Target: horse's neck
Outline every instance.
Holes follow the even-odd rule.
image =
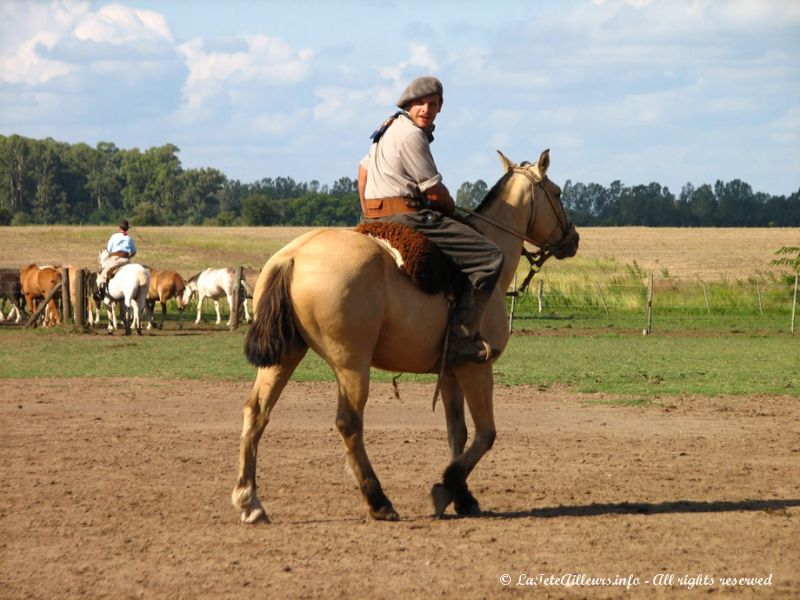
[[[521,186],[517,180],[509,179],[493,201],[481,211],[482,215],[512,231],[518,231],[520,236],[524,235],[530,218],[532,198],[526,186]],[[497,285],[503,290],[507,289],[514,277],[521,255],[523,243],[521,238],[478,218],[472,221],[476,228],[500,248],[505,257],[503,269]]]

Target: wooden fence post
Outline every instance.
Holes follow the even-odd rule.
[[[707,313],[710,315],[711,314],[710,307],[709,299],[707,289],[705,282],[701,281],[701,284],[703,289],[705,301],[707,309]]]
[[[241,289],[241,282],[243,275],[243,266],[238,266],[235,270],[235,284],[233,290],[233,306],[229,308],[231,317],[229,330],[234,331],[239,328],[239,316],[241,308],[241,302],[240,300],[242,296]]]
[[[541,278],[538,282],[537,290],[538,312],[541,314],[543,311],[543,281]]]
[[[60,270],[62,280],[61,297],[61,304],[62,324],[65,329],[69,330],[70,312],[70,297],[69,276],[69,272],[68,268],[64,267]]]
[[[596,287],[600,296],[600,298],[604,308],[606,316],[608,316],[609,312],[608,308],[602,289],[599,284],[600,283],[596,283]]]
[[[758,303],[760,314],[762,315],[764,314],[763,303],[759,285],[757,281],[756,286],[756,288]]]
[[[518,291],[517,290],[517,275],[515,272],[514,279],[514,285],[513,287],[514,291],[511,296],[511,303],[510,312],[508,320],[508,326],[509,334],[513,333],[513,319],[514,317],[516,300]]]
[[[798,280],[800,277],[800,273],[796,273],[795,278],[793,298],[791,317],[791,322],[790,331],[794,336],[795,330],[795,322],[797,302],[798,290]]]
[[[85,282],[85,270],[81,267],[80,269],[76,269],[75,274],[76,279],[75,284],[76,295],[73,301],[75,320],[75,326],[81,331],[83,331],[85,327],[86,305]]]
[[[643,332],[643,334],[648,335],[652,332],[652,312],[653,290],[653,274],[649,272],[648,279],[647,304],[647,323],[646,328]]]

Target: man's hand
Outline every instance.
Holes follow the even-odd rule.
[[[428,200],[431,204],[431,208],[447,215],[451,215],[454,214],[455,208],[455,203],[446,186],[442,183],[439,183],[426,191],[425,194]]]

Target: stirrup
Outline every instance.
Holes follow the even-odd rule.
[[[472,340],[451,340],[446,358],[446,364],[453,365],[465,362],[481,363],[489,361],[495,358],[499,355],[499,351],[491,347],[489,343],[479,337]]]

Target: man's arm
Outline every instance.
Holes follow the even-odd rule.
[[[357,184],[359,196],[360,204],[361,204],[362,214],[366,214],[365,199],[365,191],[367,180],[367,170],[359,163],[358,172],[358,178]]]

